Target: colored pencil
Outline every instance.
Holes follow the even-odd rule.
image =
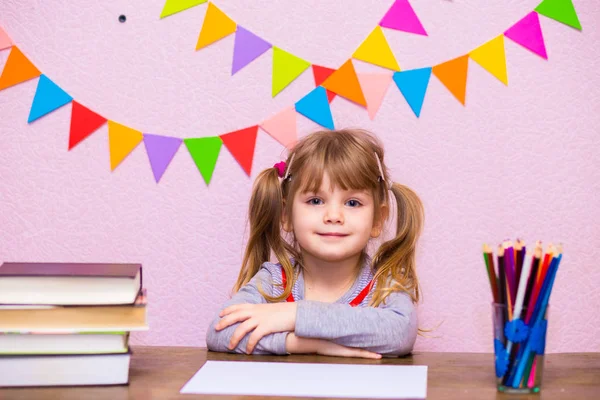
[[[553,245],[549,243],[548,249],[544,257],[543,265],[538,270],[537,278],[534,287],[533,292],[528,305],[528,311],[526,316],[525,321],[528,324],[531,318],[536,303],[546,275],[548,270],[549,264],[552,258],[552,253]]]
[[[532,318],[533,323],[531,324],[534,326],[542,320],[546,312],[558,268],[562,257],[562,253],[553,258],[553,262],[551,264],[551,268],[548,269],[547,277],[545,280],[546,283],[540,293],[540,298],[539,307],[536,303],[536,310],[535,314]],[[523,376],[529,354],[531,351],[531,341],[527,340],[523,356],[516,363],[516,372],[513,381],[513,387],[515,383],[519,384]]]
[[[498,290],[498,282],[496,276],[494,263],[492,251],[490,247],[486,244],[484,244],[483,249],[484,260],[485,262],[491,289],[494,303],[499,303]]]
[[[515,245],[515,287],[518,288],[519,286],[522,268],[523,266],[525,251],[525,247],[524,243],[521,239],[517,239]]]
[[[534,387],[536,370],[537,360],[535,356],[532,356],[528,365],[527,372],[525,375],[527,377],[527,387],[532,388]]]
[[[516,299],[514,311],[511,320],[515,320],[520,319],[523,306],[523,302],[525,295],[525,290],[530,272],[531,266],[531,262],[527,260],[523,269],[522,270],[522,274],[519,280],[520,282]],[[507,353],[509,357],[509,365],[512,365],[512,363],[516,363],[518,358],[518,352],[512,348],[513,343],[509,340],[507,343]],[[511,376],[507,374],[508,378],[507,383]]]
[[[494,324],[502,323],[500,326],[495,325],[495,338],[500,339],[506,346],[505,350],[508,361],[508,367],[506,372],[499,382],[506,386],[517,388],[535,387],[537,381],[536,374],[541,374],[541,359],[533,349],[534,339],[531,335],[521,342],[515,343],[504,337],[504,329],[507,322],[522,319],[529,329],[538,329],[545,318],[556,276],[562,257],[563,252],[562,245],[554,246],[550,243],[545,254],[541,242],[537,241],[533,250],[528,254],[526,250],[525,242],[520,239],[515,240],[515,245],[508,239],[499,244],[496,256],[498,267],[496,276],[493,251],[487,244],[483,244],[483,254],[493,299],[495,304],[503,305],[502,314],[495,316]],[[544,349],[542,347],[540,354],[543,358]]]
[[[504,249],[502,245],[499,245],[497,255],[498,266],[499,288],[499,304],[507,305],[507,292],[506,279],[504,257]],[[503,325],[508,319],[508,307],[505,307],[503,314]]]
[[[505,253],[504,251],[505,261],[505,269],[507,280],[507,285],[510,296],[509,306],[512,306],[514,303],[516,295],[515,276],[515,270],[514,249],[511,241],[505,241],[504,243]]]
[[[529,304],[533,289],[535,283],[537,278],[537,273],[539,268],[543,250],[542,251],[541,241],[537,241],[535,247],[533,256],[531,269],[525,294],[524,305],[528,306]]]

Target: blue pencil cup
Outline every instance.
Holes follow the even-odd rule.
[[[495,373],[497,380],[497,391],[508,393],[537,393],[541,390],[544,362],[546,335],[548,324],[547,318],[549,306],[544,311],[535,310],[530,314],[525,306],[519,316],[513,315],[506,305],[492,302],[493,329],[494,333],[494,349]]]

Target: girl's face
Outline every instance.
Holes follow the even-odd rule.
[[[284,229],[289,232],[293,230],[295,237],[303,252],[307,252],[313,257],[320,260],[330,262],[341,261],[360,254],[367,244],[370,238],[380,236],[382,223],[374,224],[374,204],[372,194],[368,191],[343,190],[337,187],[331,191],[329,176],[325,174],[322,181],[321,187],[318,193],[306,193],[297,192],[293,200],[291,221],[284,221]]]

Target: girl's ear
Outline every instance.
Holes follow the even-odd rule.
[[[281,221],[284,231],[289,232],[287,233],[292,232],[293,228],[290,220],[288,217],[286,210],[286,203],[284,199],[283,203],[281,216],[282,214],[282,221]]]
[[[387,205],[383,204],[380,208],[380,211],[378,220],[374,222],[371,232],[371,238],[375,238],[379,237],[382,232],[384,223],[386,220],[388,216],[389,209]]]

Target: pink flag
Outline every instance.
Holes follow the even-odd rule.
[[[546,59],[548,58],[540,25],[538,13],[533,11],[526,16],[503,33],[505,36],[510,39],[533,52]]]
[[[390,70],[389,72],[377,73],[362,73],[358,74],[358,77],[367,105],[368,114],[371,120],[373,120],[382,102],[393,77],[393,74]]]
[[[5,32],[1,26],[0,27],[0,50],[2,50],[10,47],[14,44],[10,38],[6,32]]]
[[[294,107],[292,106],[280,112],[267,120],[263,121],[260,125],[261,128],[271,136],[287,148],[291,148],[297,140],[297,131],[296,118],[297,114]]]
[[[381,20],[379,24],[382,27],[428,36],[420,21],[413,9],[408,0],[396,0]]]

